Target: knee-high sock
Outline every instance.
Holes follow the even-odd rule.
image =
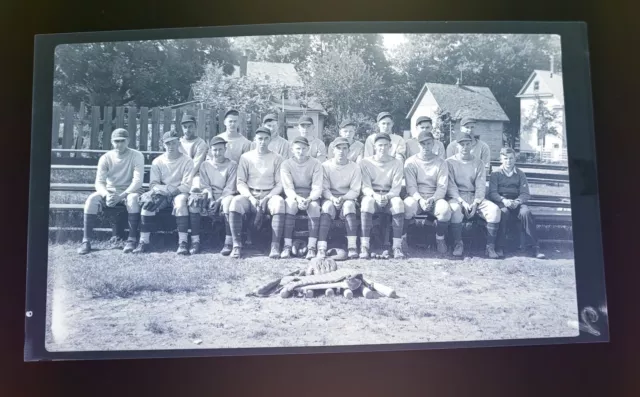
[[[138,213],[129,213],[128,215],[129,231],[129,240],[134,241],[136,240],[139,228],[140,220],[140,214]]]
[[[309,217],[308,220],[308,226],[309,238],[313,238],[317,239],[319,232],[319,218],[313,217]]]
[[[153,230],[154,223],[155,219],[155,216],[146,216],[142,215],[141,217],[140,234],[140,238],[141,242],[149,243],[150,234]]]
[[[84,217],[84,222],[83,241],[88,241],[92,239],[93,237],[93,230],[95,226],[97,223],[97,215],[95,214],[86,214],[85,212]]]
[[[291,242],[290,241],[292,238],[295,225],[296,217],[295,215],[287,214],[285,214],[284,231],[285,244],[286,246],[288,241],[290,246]],[[275,215],[274,218],[275,220]]]
[[[232,238],[233,246],[238,246],[238,247],[242,246],[242,240],[241,235],[242,237],[243,221],[243,215],[235,211],[231,211],[228,216],[228,222],[229,228]]]
[[[199,236],[201,227],[201,217],[200,213],[190,213],[190,219],[191,233],[192,237],[195,236]]]
[[[439,221],[437,221],[436,228],[436,236],[444,237],[446,234],[447,230],[449,226],[449,222]]]
[[[383,246],[385,246],[385,247],[389,245],[390,238],[389,233],[390,219],[390,215],[382,213],[381,213],[377,216],[379,216],[379,220],[380,234]]]
[[[488,233],[487,238],[487,244],[490,244],[495,245],[497,235],[500,223],[487,223],[487,229]]]
[[[403,234],[404,224],[405,223],[404,214],[396,214],[392,216],[392,225],[393,237],[394,239],[401,238]]]
[[[176,216],[176,221],[178,232],[179,238],[179,242],[187,242],[188,238],[189,222],[189,216]]]
[[[451,223],[450,226],[451,233],[455,244],[462,241],[462,223]]]
[[[356,214],[348,214],[345,216],[346,226],[346,235],[348,244],[348,248],[353,248],[354,250],[357,246],[357,233]]]
[[[225,213],[224,217],[225,223],[225,244],[227,245],[231,245],[233,244],[232,233],[231,234],[229,215]]]
[[[327,241],[328,234],[331,226],[332,220],[331,216],[328,214],[323,213],[320,217],[320,221],[318,237],[318,241],[325,242]]]
[[[285,218],[285,214],[274,214],[271,221],[272,231],[272,243],[280,243],[282,236],[284,228]]]
[[[366,212],[361,212],[361,232],[362,232],[361,236],[367,238],[371,237],[370,236],[371,231],[373,222],[372,223],[373,215],[373,214]]]

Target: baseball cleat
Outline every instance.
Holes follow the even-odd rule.
[[[225,256],[229,256],[232,252],[233,247],[231,245],[225,244],[220,252],[221,255]]]
[[[404,259],[405,256],[401,248],[397,247],[393,249],[393,257],[396,259]]]
[[[230,254],[230,257],[233,258],[237,259],[241,258],[242,254],[242,250],[241,247],[237,246],[234,246]]]
[[[369,259],[370,257],[369,248],[367,247],[362,246],[361,249],[359,256],[360,259]]]
[[[356,259],[358,258],[358,254],[356,248],[348,248],[348,258],[351,259]]]
[[[498,259],[499,257],[495,250],[495,248],[493,244],[487,244],[486,248],[486,252],[490,259]]]
[[[458,257],[462,256],[463,252],[464,246],[462,241],[460,241],[455,244],[453,252],[453,256],[457,256]]]
[[[134,251],[136,247],[136,242],[132,240],[127,240],[123,249],[123,252],[126,253],[130,253]]]
[[[540,252],[539,247],[534,247],[534,256],[538,259],[544,259],[547,257],[542,253]]]
[[[137,246],[133,251],[134,254],[147,252],[148,250],[148,243],[147,243],[140,241]]]
[[[292,251],[291,253],[292,247],[288,245],[285,245],[283,249],[281,255],[280,253],[280,258],[287,259],[291,257],[292,255]]]
[[[316,257],[320,259],[322,259],[326,258],[326,250],[321,248],[317,250],[317,254]]]
[[[448,248],[444,239],[436,239],[436,248],[438,253],[441,254],[445,254],[448,252]]]
[[[187,242],[184,241],[179,243],[179,246],[176,252],[179,255],[188,255],[189,253]]]
[[[91,251],[91,247],[90,242],[86,241],[84,242],[82,242],[81,247],[77,249],[78,254],[83,255],[87,254]]]
[[[307,253],[305,259],[310,260],[316,257],[317,255],[317,253],[316,248],[310,247],[308,247]]]
[[[200,253],[201,249],[200,248],[200,242],[192,242],[191,247],[189,251],[190,254],[193,255]]]
[[[271,250],[269,256],[269,258],[273,259],[277,259],[280,258],[280,253],[279,244],[277,243],[272,243],[271,246]]]
[[[498,256],[498,257],[503,258],[504,258],[504,252],[502,248],[497,248],[495,251]]]
[[[386,246],[383,250],[383,251],[380,256],[381,256],[381,259],[389,259],[390,257],[389,248],[387,247]]]

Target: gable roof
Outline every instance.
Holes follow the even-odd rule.
[[[563,80],[562,74],[558,73],[553,73],[553,76],[550,71],[540,70],[534,70],[521,89],[516,96],[516,97],[520,98],[524,96],[524,93],[536,76],[538,76],[543,83],[548,87],[551,92],[553,96],[561,102],[564,103],[564,99]]]
[[[274,81],[292,87],[302,87],[303,85],[302,81],[293,64],[289,63],[259,62],[253,61],[247,61],[247,76]],[[240,77],[240,67],[235,65],[234,66],[233,77]]]
[[[504,121],[508,122],[509,119],[504,111],[497,101],[489,88],[485,87],[432,83],[426,82],[423,87],[408,114],[405,118],[410,119],[413,115],[426,93],[430,90],[441,111],[449,113],[452,119],[457,120],[467,116],[477,120]]]

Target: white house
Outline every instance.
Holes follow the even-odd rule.
[[[553,72],[553,63],[550,71],[540,70],[534,70],[516,97],[520,99],[521,114],[520,139],[520,151],[524,153],[533,153],[538,154],[553,161],[560,161],[566,158],[566,143],[565,136],[566,126],[564,114],[564,96],[562,75]],[[545,107],[556,114],[554,125],[559,135],[546,134],[544,140],[538,136],[536,125],[528,128],[527,120],[533,117],[538,101],[542,101]]]
[[[467,86],[458,84],[441,84],[426,82],[423,87],[406,117],[411,121],[411,135],[416,135],[415,120],[421,116],[428,116],[438,124],[438,110],[443,114],[448,114],[451,122],[447,124],[444,132],[446,136],[443,140],[445,145],[452,140],[456,139],[460,131],[460,121],[465,117],[470,117],[476,119],[476,127],[474,131],[485,142],[490,146],[492,159],[499,159],[499,152],[503,145],[503,136],[505,125],[510,120],[488,87]]]

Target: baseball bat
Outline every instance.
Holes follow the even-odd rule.
[[[306,290],[304,293],[305,298],[313,298],[314,296],[314,290]]]
[[[353,292],[349,289],[345,289],[344,293],[343,293],[345,298],[350,299],[354,298],[353,297]]]
[[[367,299],[373,299],[375,296],[374,292],[370,289],[366,287],[363,286],[362,289],[363,298],[364,297]]]
[[[328,289],[326,289],[325,294],[327,297],[331,297],[335,296],[335,294],[334,289],[330,288]]]
[[[371,285],[372,289],[380,293],[381,294],[386,297],[392,298],[396,298],[398,296],[397,295],[394,289],[385,285],[378,283],[374,283],[373,281],[366,279],[363,278],[366,283],[370,285]]]

